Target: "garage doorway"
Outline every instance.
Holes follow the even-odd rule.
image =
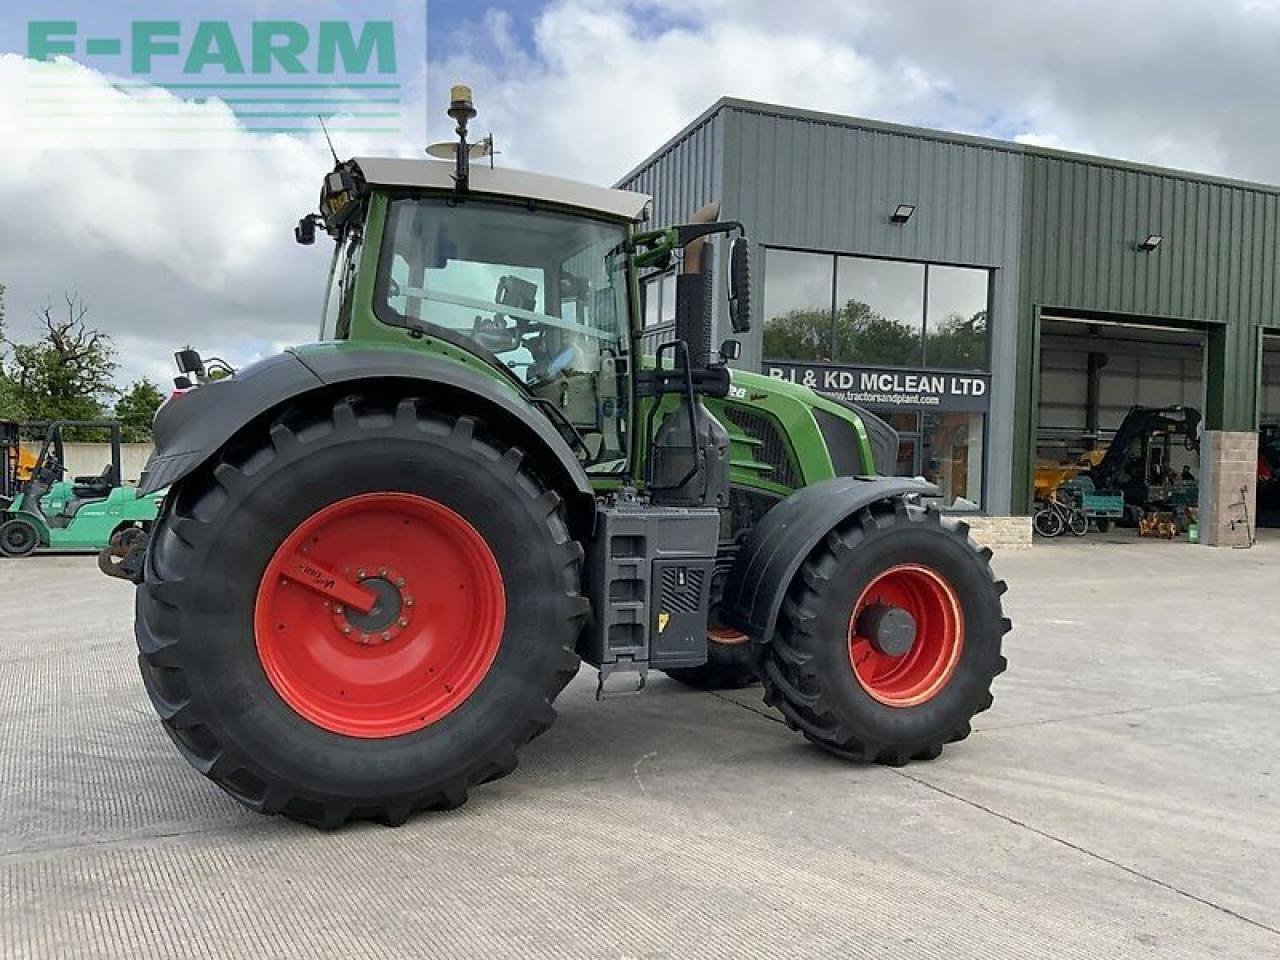
[[[1259,395],[1259,453],[1257,495],[1258,527],[1280,528],[1280,333],[1266,333],[1262,335],[1261,372]]]
[[[1079,317],[1044,311],[1040,331],[1040,393],[1036,415],[1036,498],[1042,504],[1055,498],[1090,514],[1089,534],[1107,533],[1106,539],[1136,540],[1141,528],[1165,535],[1184,536],[1196,517],[1200,471],[1198,444],[1205,404],[1206,338],[1202,331],[1144,322]]]

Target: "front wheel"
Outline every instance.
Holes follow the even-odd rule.
[[[417,809],[457,807],[473,786],[511,773],[518,748],[552,724],[552,702],[579,666],[574,649],[586,606],[578,591],[581,547],[570,539],[560,501],[527,467],[525,455],[479,418],[444,416],[420,399],[365,395],[291,409],[268,430],[240,437],[211,466],[179,484],[154,532],[138,597],[140,665],[152,701],[183,756],[230,794],[256,810],[332,827],[354,818],[400,823]]]
[[[961,522],[899,501],[866,508],[832,532],[802,567],[788,593],[773,641],[763,648],[765,701],[779,709],[788,723],[821,748],[845,758],[894,764],[937,757],[945,744],[967,738],[972,717],[991,706],[990,683],[1005,667],[1001,640],[1010,627],[1001,607],[1004,584],[994,579],[989,566],[990,551],[975,547]]]
[[[22,517],[16,517],[0,524],[0,555],[10,558],[20,558],[28,556],[36,550],[40,541],[39,533],[34,525]]]
[[[1062,517],[1051,507],[1047,506],[1039,509],[1035,514],[1033,520],[1033,526],[1036,533],[1046,538],[1055,538],[1064,531],[1064,523]]]

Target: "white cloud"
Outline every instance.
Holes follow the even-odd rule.
[[[712,0],[695,6],[678,0],[555,0],[534,17],[532,36],[519,36],[510,17],[478,2],[475,24],[449,38],[450,57],[430,65],[427,92],[433,140],[453,137],[443,109],[451,82],[471,83],[481,112],[473,130],[495,132],[502,163],[609,184],[720,96],[729,95],[952,129],[1256,179],[1280,179],[1280,129],[1267,122],[1280,95],[1280,6],[1273,0],[1041,4],[1010,0],[974,0],[964,3],[902,3],[897,0]],[[25,92],[28,64],[16,56],[0,56],[0,212],[6,232],[0,244],[0,281],[9,286],[10,323],[21,336],[35,307],[77,289],[90,304],[93,321],[117,337],[126,376],[167,374],[172,349],[188,342],[235,362],[315,335],[328,260],[324,246],[295,247],[290,228],[314,203],[329,154],[319,138],[246,134],[222,103],[188,104],[161,91],[148,91],[135,103],[87,68],[73,67],[67,74],[87,112],[141,128],[161,112],[207,129],[178,150],[154,138],[142,148],[139,131],[105,134],[81,118],[30,120]],[[344,133],[337,147],[346,156],[365,146]],[[416,155],[422,144],[404,142],[399,153]]]

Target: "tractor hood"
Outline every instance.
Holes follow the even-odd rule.
[[[772,398],[785,398],[807,409],[817,422],[833,455],[846,443],[832,431],[832,419],[848,424],[854,435],[854,443],[869,452],[877,473],[890,476],[896,472],[899,437],[893,427],[866,408],[848,401],[816,392],[810,387],[758,373],[732,368],[729,399],[740,403],[761,404]]]

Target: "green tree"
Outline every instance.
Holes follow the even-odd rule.
[[[112,378],[116,367],[115,348],[109,336],[85,324],[88,306],[76,295],[65,295],[65,313],[49,304],[37,313],[45,330],[35,342],[15,343],[0,330],[0,346],[9,348],[9,356],[4,359],[4,372],[16,395],[17,405],[25,416],[38,419],[93,419],[103,415],[105,401],[118,393]]]
[[[868,304],[850,299],[836,315],[835,332],[835,356],[839,361],[857,364],[911,366],[921,363],[921,335],[917,329],[886,317],[872,310]]]
[[[768,359],[803,361],[825,361],[830,359],[831,316],[829,312],[809,309],[797,309],[767,320],[763,333],[763,345],[764,357]]]
[[[121,424],[123,441],[131,443],[147,442],[151,440],[151,427],[156,412],[165,399],[159,387],[149,379],[144,378],[133,383],[124,393],[115,404],[114,415]]]
[[[987,352],[987,313],[984,309],[967,318],[960,314],[951,314],[935,327],[931,320],[927,346],[929,366],[950,367],[964,369],[985,369],[988,361]]]
[[[766,358],[804,362],[836,361],[856,364],[913,366],[921,363],[921,337],[918,329],[883,316],[862,301],[848,300],[835,316],[834,323],[830,312],[808,309],[798,309],[767,320],[764,332],[764,354]]]

